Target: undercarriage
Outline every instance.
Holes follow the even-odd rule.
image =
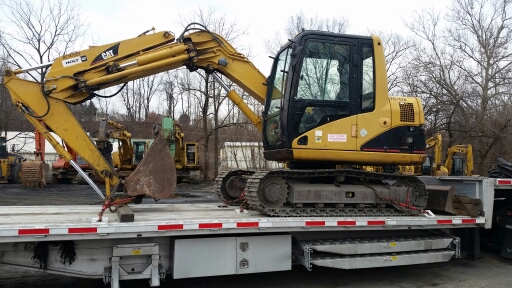
[[[427,204],[428,195],[425,186],[421,180],[414,176],[389,174],[347,169],[302,170],[284,169],[283,170],[259,171],[236,170],[223,173],[217,179],[217,194],[225,203],[233,205],[243,205],[247,208],[271,216],[289,217],[306,216],[381,216],[412,215],[421,213]]]

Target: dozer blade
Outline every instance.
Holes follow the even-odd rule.
[[[24,187],[41,187],[41,188],[46,186],[46,176],[49,170],[49,165],[42,161],[34,160],[36,161],[26,161],[22,162],[21,175],[21,182]]]
[[[128,195],[133,196],[143,195],[157,199],[170,198],[174,198],[174,193],[176,189],[177,177],[174,159],[167,144],[163,136],[159,135],[153,142],[142,160],[135,170],[125,179],[125,187]]]
[[[428,192],[428,198],[427,205],[425,209],[435,212],[452,214],[456,215],[457,214],[453,206],[454,190],[453,186],[447,186],[425,185]]]

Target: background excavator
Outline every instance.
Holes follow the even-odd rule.
[[[426,140],[426,151],[433,150],[433,154],[428,154],[426,159],[422,166],[422,175],[441,176],[472,176],[474,171],[472,144],[459,144],[451,146],[447,149],[446,160],[442,163],[442,136],[438,132],[435,136],[431,137]]]
[[[458,144],[452,146],[448,148],[446,160],[444,165],[449,172],[451,176],[473,176],[474,168],[473,159],[472,144]]]
[[[7,148],[7,144],[6,137],[0,135],[0,183],[7,183],[16,184],[21,183],[22,174],[21,170],[22,164],[26,159],[19,155],[13,153],[9,153]]]
[[[431,137],[426,140],[426,151],[428,152],[433,151],[433,153],[428,153],[425,161],[422,166],[422,175],[447,176],[449,172],[443,164],[442,161],[442,136],[439,132],[436,135]]]
[[[376,215],[389,215],[420,212],[427,202],[426,186],[414,175],[396,175],[363,171],[351,168],[361,165],[390,166],[422,164],[425,158],[424,114],[420,99],[413,97],[389,97],[383,43],[379,37],[340,34],[320,31],[304,31],[284,45],[275,57],[269,77],[265,77],[245,56],[237,51],[220,35],[211,32],[197,23],[191,23],[177,38],[172,32],[143,33],[137,37],[71,53],[58,58],[52,63],[26,69],[4,71],[5,87],[9,90],[13,103],[64,157],[77,169],[70,156],[39,121],[56,133],[92,166],[105,179],[106,189],[103,193],[88,181],[99,195],[106,198],[106,206],[133,201],[138,202],[145,196],[159,199],[173,196],[176,185],[175,165],[164,138],[157,137],[139,166],[125,181],[121,181],[111,165],[100,153],[66,105],[84,102],[98,95],[97,91],[164,71],[185,67],[191,72],[200,69],[211,75],[227,92],[227,96],[262,133],[265,159],[286,163],[287,169],[267,171],[231,171],[219,176],[218,194],[225,202],[244,196],[247,207],[268,215],[286,216],[347,215],[369,214]],[[264,109],[262,116],[252,110],[234,90],[230,90],[221,76],[226,77],[263,105]],[[27,80],[17,76],[27,71],[49,66],[49,70],[43,83]],[[119,184],[123,185],[125,193],[113,196],[110,191]]]
[[[35,134],[35,141],[34,160],[25,161],[22,163],[21,174],[21,182],[24,187],[37,187],[41,188],[46,186],[47,182],[47,176],[49,169],[49,165],[45,161],[45,138],[42,132],[36,129]],[[39,123],[40,125],[44,127],[44,123]]]
[[[98,148],[105,158],[112,164],[120,178],[125,178],[135,169],[142,159],[146,150],[147,143],[144,141],[131,141],[131,133],[126,130],[124,126],[111,120],[102,119],[99,126],[98,137],[94,140]],[[52,171],[52,182],[63,184],[69,184],[77,181],[78,172],[67,162],[61,157],[51,165]],[[77,153],[62,140],[62,145],[71,156],[73,161],[85,172],[92,170],[89,165],[83,161]],[[37,184],[29,186],[45,186],[45,179],[40,179],[39,175],[45,175],[45,171],[39,171],[32,177],[25,177],[24,182],[33,183]],[[32,161],[26,161],[34,172],[43,168],[39,163]],[[117,140],[118,144],[118,150],[110,155],[112,151],[112,145],[111,140]],[[97,175],[88,173],[96,182],[101,182],[104,180]],[[36,138],[41,138],[40,133],[36,130]],[[107,127],[111,127],[115,129],[107,130]],[[44,144],[40,147],[44,150]],[[44,156],[39,157],[44,160]]]
[[[153,127],[153,134],[156,136],[162,134],[174,158],[176,170],[177,183],[185,182],[196,183],[200,181],[200,171],[201,167],[199,163],[198,150],[198,142],[185,142],[184,139],[185,135],[180,126],[176,123],[172,117],[162,117],[161,124],[158,124]]]
[[[77,180],[78,172],[67,162],[60,156],[55,162],[51,164],[52,173],[52,183],[67,184],[82,182],[79,180]],[[62,140],[62,145],[70,154],[74,162],[76,162],[81,169],[85,172],[91,171],[90,166],[82,160],[76,152],[63,141]]]
[[[111,156],[105,155],[106,158],[111,157],[113,166],[116,170],[117,175],[121,178],[125,178],[131,174],[135,170],[142,160],[147,149],[148,145],[145,141],[133,141],[131,133],[122,125],[112,120],[106,121],[104,118],[100,123],[100,138],[95,141],[101,147],[108,145],[103,143],[104,140],[110,143],[110,139],[117,140],[118,148],[116,152],[113,152]],[[107,130],[101,128],[107,124],[115,129]],[[112,150],[108,149],[105,154],[109,154]]]

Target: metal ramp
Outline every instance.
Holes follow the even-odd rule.
[[[308,269],[311,270],[313,266],[319,266],[342,269],[353,269],[396,266],[404,265],[421,264],[449,261],[453,256],[460,257],[459,239],[453,237],[439,236],[419,236],[409,237],[387,238],[347,239],[334,240],[294,241],[294,253],[296,261],[303,265]]]

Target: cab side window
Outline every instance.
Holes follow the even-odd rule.
[[[374,65],[373,52],[372,48],[370,44],[362,44],[362,81],[361,104],[361,108],[362,112],[366,112],[373,111],[375,104],[374,74]]]

